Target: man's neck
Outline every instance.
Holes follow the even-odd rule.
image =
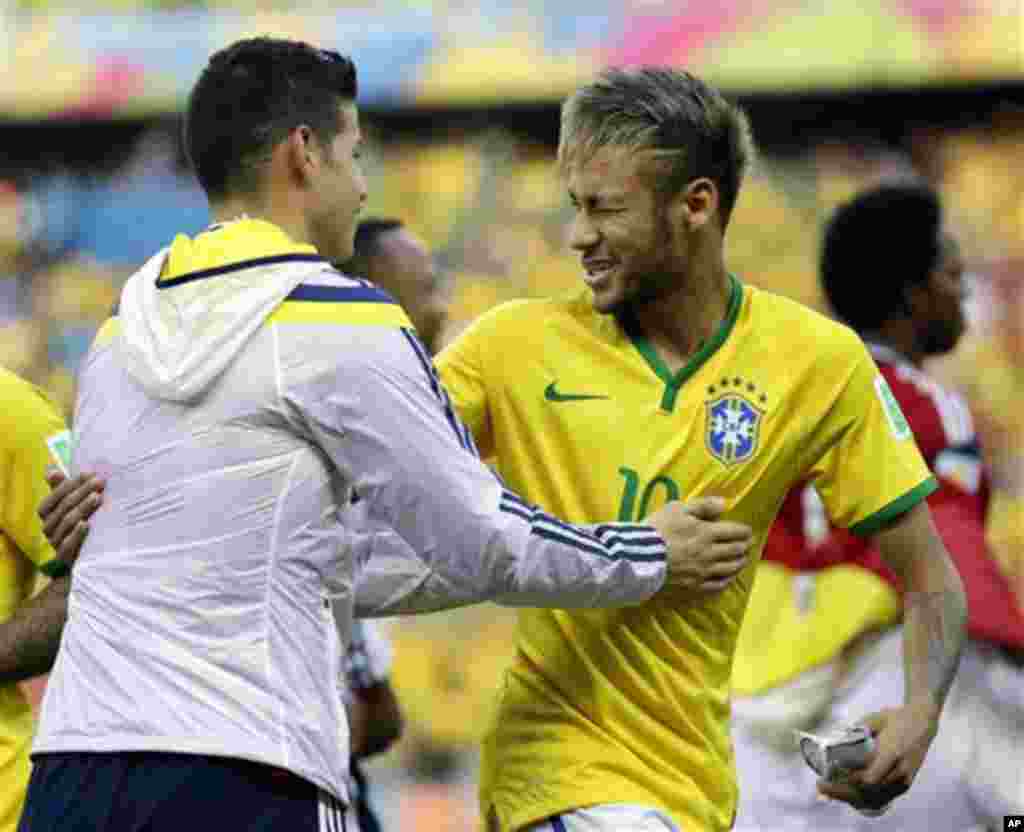
[[[278,210],[270,211],[263,200],[254,199],[230,199],[211,206],[212,224],[220,224],[245,219],[257,219],[273,224],[282,230],[294,241],[300,243],[310,243],[308,231],[300,215],[295,212]]]
[[[632,310],[635,321],[672,372],[682,368],[714,335],[722,325],[728,310],[731,291],[731,280],[723,264],[718,268],[692,277],[690,282],[665,297]]]

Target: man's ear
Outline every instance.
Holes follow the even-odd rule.
[[[308,126],[302,125],[291,130],[283,145],[282,149],[287,168],[291,174],[304,184],[308,183],[319,167],[320,163],[316,137],[312,130]]]
[[[712,180],[702,177],[689,182],[680,192],[673,197],[669,210],[670,219],[674,227],[683,229],[688,232],[694,232],[706,227],[719,215],[719,190]]]

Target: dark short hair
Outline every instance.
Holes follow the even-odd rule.
[[[405,225],[401,220],[390,218],[380,218],[373,217],[360,221],[354,236],[354,257],[371,257],[377,252],[380,236],[390,232],[402,229]]]
[[[926,184],[912,181],[884,184],[860,193],[837,209],[826,226],[820,259],[820,272],[823,290],[835,314],[858,332],[870,332],[878,329],[888,320],[905,316],[908,311],[905,296],[906,288],[927,281],[939,262],[941,251],[942,210],[938,194]]]
[[[354,236],[353,255],[348,261],[341,264],[337,264],[339,269],[347,274],[365,278],[369,278],[370,266],[370,260],[379,252],[381,235],[404,228],[404,224],[400,219],[371,217],[363,220],[358,225]]]
[[[200,184],[210,199],[219,199],[235,192],[250,192],[256,189],[259,180],[253,165],[263,158],[296,127],[307,124],[322,143],[329,144],[339,132],[338,106],[354,100],[357,94],[356,68],[351,60],[335,51],[319,49],[303,42],[262,37],[242,40],[214,54],[190,93],[184,125],[184,146]]]

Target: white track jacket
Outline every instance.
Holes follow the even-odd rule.
[[[388,615],[429,611],[488,600],[528,606],[593,607],[640,603],[658,590],[665,579],[665,543],[649,526],[616,523],[584,528],[564,524],[509,492],[480,459],[401,308],[369,283],[340,275],[310,247],[297,244],[269,222],[244,220],[212,228],[192,239],[180,235],[126,283],[116,316],[105,324],[81,370],[74,428],[74,469],[106,476],[106,495],[73,573],[68,622],[44,699],[34,753],[165,751],[244,758],[287,769],[346,801],[348,731],[338,683],[355,605],[355,578],[364,571],[357,614]]]

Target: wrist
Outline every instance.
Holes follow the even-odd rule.
[[[919,694],[912,697],[906,702],[905,707],[913,711],[932,724],[935,731],[937,731],[943,707],[943,703],[939,701],[933,692],[928,692],[923,694]]]

